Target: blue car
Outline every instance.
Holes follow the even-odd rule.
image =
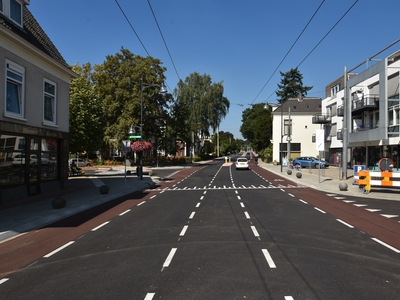
[[[295,167],[299,165],[302,167],[300,168],[326,168],[327,166],[325,161],[321,161],[318,159],[314,157],[310,156],[301,156],[303,157],[298,157],[293,160],[293,166]]]

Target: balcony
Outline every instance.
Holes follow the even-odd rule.
[[[365,95],[361,98],[352,100],[352,114],[359,114],[364,111],[369,110],[374,110],[379,108],[379,96],[377,95]]]
[[[342,105],[340,106],[338,106],[337,109],[337,116],[342,117],[344,116],[344,106]]]
[[[391,136],[399,136],[400,134],[399,125],[391,125],[393,126],[389,126],[388,129],[388,135]]]
[[[337,140],[343,140],[343,134],[342,130],[338,130],[337,133],[336,138],[337,136]]]
[[[331,115],[327,114],[317,114],[312,116],[312,124],[327,124],[331,123]]]

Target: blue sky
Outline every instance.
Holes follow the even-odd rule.
[[[343,75],[344,67],[353,68],[400,38],[400,25],[399,20],[400,0],[210,0],[150,0],[151,5],[173,60],[172,62],[158,29],[147,0],[117,0],[146,49],[142,45],[126,20],[115,0],[32,0],[29,9],[69,64],[102,64],[107,55],[114,55],[123,47],[138,55],[147,56],[147,52],[152,56],[160,59],[166,68],[167,84],[170,89],[174,89],[179,79],[183,80],[191,73],[209,74],[215,82],[223,82],[225,90],[224,94],[230,101],[231,105],[228,116],[221,123],[220,130],[232,132],[236,138],[242,138],[240,131],[242,111],[253,103],[276,103],[275,91],[281,79],[279,71],[285,72],[298,66],[303,76],[303,84],[314,87],[307,96],[324,98],[326,85]],[[319,10],[283,62],[281,62],[320,5]],[[381,58],[400,49],[400,42],[376,57]],[[343,18],[327,36],[323,38],[342,17]],[[355,2],[353,8],[343,16]],[[356,71],[365,69],[364,65]]]

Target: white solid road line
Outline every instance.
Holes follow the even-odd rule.
[[[266,259],[268,264],[270,267],[271,268],[276,268],[276,266],[269,253],[267,249],[262,249],[262,251]]]
[[[71,241],[53,251],[42,257],[47,258],[53,255],[67,247],[74,243],[74,241]]]

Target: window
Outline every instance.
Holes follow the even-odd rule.
[[[10,0],[10,18],[15,22],[21,26],[22,26],[22,6],[20,3],[15,0]]]
[[[22,67],[11,62],[7,61],[6,64],[6,91],[5,112],[6,116],[11,117],[23,118],[24,116],[23,111],[24,113],[24,77],[25,69]]]
[[[44,115],[43,113],[44,119],[44,123],[48,123],[55,124],[56,122],[56,87],[55,83],[48,81],[50,80],[45,80],[44,83]]]
[[[4,14],[7,17],[18,25],[22,27],[23,13],[23,7],[21,3],[21,0],[0,0],[0,12]]]
[[[338,84],[336,85],[331,88],[331,97],[335,96],[340,90],[340,84]]]

